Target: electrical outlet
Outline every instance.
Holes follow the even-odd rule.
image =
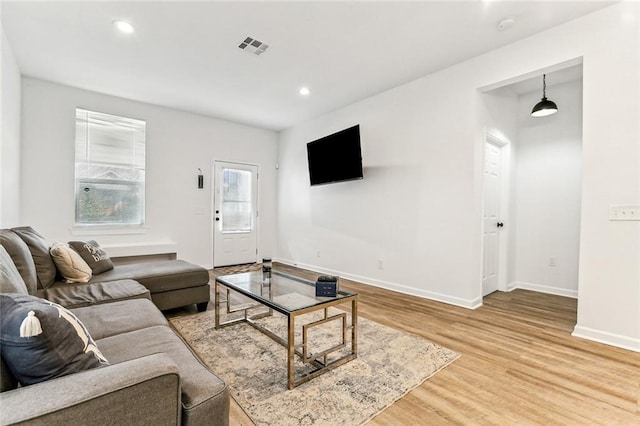
[[[319,249],[317,252],[317,258],[320,258],[321,256]]]
[[[382,270],[383,268],[384,270],[384,261],[381,259],[379,259],[378,262],[378,269]]]
[[[640,221],[640,205],[610,205],[609,218],[612,221]]]
[[[549,257],[548,267],[549,266],[553,267],[557,266],[557,262],[555,257]]]

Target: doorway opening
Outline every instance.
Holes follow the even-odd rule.
[[[561,68],[557,66],[550,70],[541,70],[516,82],[512,81],[483,91],[481,98],[487,135],[484,139],[483,221],[482,292],[483,297],[496,290],[509,291],[517,288],[574,298],[578,298],[578,286],[582,177],[582,64],[573,62]],[[558,104],[558,113],[545,117],[532,117],[530,113],[533,106],[541,99],[542,73],[546,73],[547,96]],[[492,134],[502,134],[509,143],[496,153],[489,148]],[[507,167],[507,171],[498,168],[502,184],[494,182],[499,179],[491,176],[491,163],[499,155],[499,164]],[[496,184],[506,191],[496,198]]]

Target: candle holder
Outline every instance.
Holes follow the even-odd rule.
[[[262,266],[263,278],[263,285],[267,285],[270,286],[271,282],[272,261],[271,258],[263,258]]]
[[[262,268],[263,272],[271,271],[272,269],[272,259],[269,257],[265,258],[263,258],[262,263]]]

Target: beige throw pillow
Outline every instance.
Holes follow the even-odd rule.
[[[50,253],[58,270],[67,283],[82,282],[88,282],[92,276],[92,271],[88,264],[83,260],[81,256],[68,245],[68,244],[57,242],[50,247]]]

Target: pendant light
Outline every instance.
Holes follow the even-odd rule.
[[[558,109],[556,104],[546,98],[546,74],[543,74],[543,96],[540,102],[537,103],[533,108],[531,112],[531,116],[536,117],[542,117],[550,115],[556,113]]]

